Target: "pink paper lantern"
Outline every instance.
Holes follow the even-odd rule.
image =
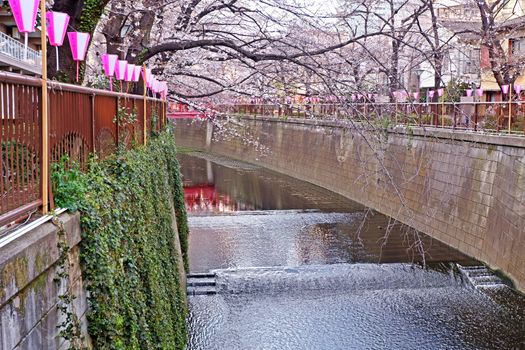
[[[429,90],[427,94],[429,99],[432,100],[435,94],[435,91],[433,90]]]
[[[502,85],[501,88],[502,93],[504,94],[508,94],[509,90],[509,85]]]
[[[419,99],[419,92],[414,92],[413,95],[414,99],[417,100]]]
[[[153,78],[152,70],[147,68],[142,70],[142,75],[143,79],[146,83],[147,88],[150,88],[151,90],[151,82]]]
[[[77,74],[76,79],[78,83],[79,77],[79,62],[85,60],[86,55],[89,44],[90,37],[90,33],[72,32],[68,32],[68,37],[70,45],[73,58],[77,64]]]
[[[56,50],[56,68],[59,72],[59,54],[58,47],[63,45],[67,28],[69,23],[70,17],[66,13],[56,12],[47,12],[46,16],[48,28],[48,33],[49,41],[51,46],[55,46]]]
[[[119,79],[120,81],[125,80],[128,64],[129,63],[125,60],[118,60],[116,66],[115,75],[118,81]]]
[[[150,88],[153,93],[156,93],[157,91],[156,83],[154,79],[152,82],[151,80],[150,86],[151,84]]]
[[[137,66],[137,64],[134,68],[133,80],[134,82],[138,82],[140,80],[140,76],[142,68],[141,66]]]
[[[166,100],[169,92],[168,84],[165,80],[163,83],[162,81],[162,98]]]
[[[471,89],[467,89],[466,92],[467,97],[471,97],[473,92],[473,90]]]
[[[12,12],[19,32],[24,33],[25,39],[24,60],[27,60],[28,33],[35,31],[36,22],[36,18],[38,10],[39,0],[9,0],[9,4]]]
[[[128,64],[126,72],[125,80],[128,82],[132,82],[133,80],[133,76],[135,72],[135,67],[137,67],[133,64]]]
[[[437,89],[438,96],[441,97],[443,96],[444,90],[443,88],[439,88],[441,89]]]
[[[152,70],[150,69],[146,70],[148,71],[147,79],[146,80],[148,88],[152,89],[154,81],[155,81],[155,77],[152,73]]]
[[[484,92],[482,88],[480,88],[476,90],[476,92],[478,96],[478,97],[482,97]]]
[[[103,54],[101,58],[102,58],[102,61],[105,74],[110,80],[110,90],[113,91],[113,75],[114,77],[118,57],[117,55]]]
[[[520,84],[514,84],[514,90],[517,95],[519,95],[521,93],[522,87]]]
[[[86,55],[89,44],[90,37],[90,33],[72,32],[68,32],[68,37],[70,44],[73,57],[74,61],[81,61],[85,60]]]
[[[57,12],[47,12],[46,16],[47,20],[49,41],[51,46],[62,46],[64,42],[66,31],[70,20],[70,16],[65,13]]]

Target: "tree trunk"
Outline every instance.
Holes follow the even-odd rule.
[[[55,0],[52,11],[67,13],[71,17],[69,23],[68,32],[75,31],[88,32],[92,35],[105,7],[109,0]],[[56,62],[56,52],[55,48],[49,46],[47,58],[48,60],[48,77],[54,79],[65,82],[73,83],[76,79],[76,63],[73,59],[67,35],[62,46],[58,48],[59,56],[60,71],[57,71]],[[81,71],[80,82],[83,80],[83,68]]]

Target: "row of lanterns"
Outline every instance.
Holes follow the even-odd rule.
[[[39,0],[8,0],[18,29],[18,31],[25,34],[24,60],[27,60],[28,34],[35,31]],[[45,15],[49,28],[48,34],[50,45],[55,47],[57,51],[57,72],[59,69],[58,47],[63,45],[67,28],[69,23],[70,18],[67,14],[58,12],[50,12]],[[72,32],[67,32],[73,58],[77,63],[77,82],[78,80],[79,62],[85,60],[90,38],[90,33]]]
[[[152,70],[147,68],[128,63],[126,60],[119,60],[117,55],[105,54],[101,56],[105,75],[110,79],[110,89],[113,90],[113,79],[114,77],[122,83],[123,81],[130,82],[139,82],[141,74],[146,84],[147,88],[151,90],[155,94],[160,94],[163,99],[167,99],[168,89],[168,83],[165,81],[159,81],[152,72]]]
[[[50,45],[56,47],[56,67],[58,72],[59,64],[58,47],[62,46],[64,42],[66,33],[67,33],[72,55],[77,64],[76,71],[76,81],[79,82],[79,63],[85,60],[90,40],[90,34],[79,32],[66,32],[69,24],[70,18],[68,14],[57,12],[47,12],[46,17],[48,25],[48,36]],[[168,93],[168,86],[167,82],[158,81],[152,73],[150,69],[143,69],[139,66],[134,65],[122,60],[118,60],[118,56],[106,54],[102,56],[102,61],[105,73],[110,79],[110,85],[111,91],[113,86],[113,77],[115,76],[117,80],[129,82],[138,82],[140,78],[141,73],[148,88],[155,94],[159,94],[165,99]],[[8,0],[19,32],[25,33],[25,39],[24,60],[27,60],[28,34],[35,31],[39,0]]]

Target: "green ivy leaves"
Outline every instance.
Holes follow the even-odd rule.
[[[81,210],[83,237],[80,251],[84,278],[89,295],[89,333],[96,349],[183,349],[186,341],[185,317],[186,313],[185,292],[181,287],[178,266],[178,257],[175,233],[172,227],[172,208],[174,204],[183,257],[187,267],[187,243],[188,229],[179,166],[175,158],[176,150],[172,134],[163,131],[158,137],[151,139],[148,146],[129,151],[123,151],[102,162],[92,162],[88,174],[81,174],[76,168],[55,172],[53,179],[57,181],[55,196],[58,205]]]

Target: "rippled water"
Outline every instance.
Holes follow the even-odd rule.
[[[214,271],[217,295],[198,295],[189,297],[190,313],[188,320],[190,334],[188,349],[246,350],[251,349],[519,349],[525,349],[525,302],[523,297],[507,287],[476,289],[468,285],[456,268],[455,262],[468,265],[479,263],[424,235],[420,236],[426,249],[425,268],[408,263],[422,261],[421,255],[411,249],[413,233],[401,225],[395,225],[387,241],[381,240],[390,221],[384,215],[367,213],[362,206],[321,188],[249,165],[226,159],[207,156],[196,157],[184,156],[180,158],[187,192],[187,206],[190,213],[190,269],[192,273]]]

